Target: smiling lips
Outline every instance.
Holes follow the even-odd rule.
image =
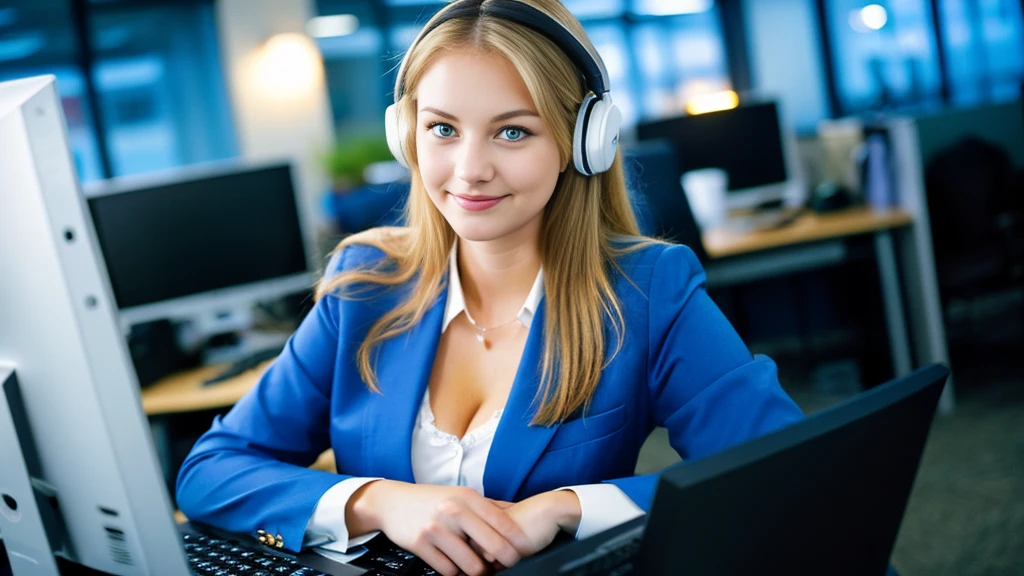
[[[491,196],[461,196],[452,194],[458,204],[463,208],[470,211],[480,211],[489,209],[501,202],[506,196],[493,197]]]

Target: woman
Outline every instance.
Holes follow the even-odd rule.
[[[672,445],[684,459],[698,458],[794,422],[803,415],[780,388],[773,362],[750,353],[704,291],[704,274],[690,249],[641,237],[629,206],[617,144],[617,122],[601,64],[578,22],[556,0],[463,0],[447,6],[429,22],[403,61],[388,122],[396,155],[411,167],[412,181],[405,228],[371,230],[341,242],[317,290],[317,304],[253,391],[198,441],[178,476],[178,505],[190,518],[237,532],[265,531],[273,543],[291,550],[319,544],[341,552],[380,531],[445,574],[483,574],[492,562],[508,566],[548,545],[563,530],[582,538],[640,514],[649,506],[657,477],[632,476],[640,447],[654,426],[667,426]],[[339,475],[305,469],[328,446],[334,449]]]

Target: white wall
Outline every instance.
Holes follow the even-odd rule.
[[[813,0],[744,0],[743,4],[750,59],[752,86],[756,92],[776,97],[781,101],[785,121],[801,132],[813,131],[818,120],[829,115],[820,43],[818,39],[818,24]]]
[[[321,198],[331,185],[316,156],[331,145],[333,138],[333,127],[327,91],[323,81],[322,62],[317,64],[321,71],[318,81],[298,92],[283,96],[263,89],[268,78],[255,78],[260,71],[254,67],[264,45],[269,38],[278,33],[303,33],[306,21],[316,15],[313,0],[216,0],[217,22],[222,58],[238,140],[239,152],[243,158],[257,161],[278,158],[292,159],[300,200],[300,213],[307,236],[307,250],[317,268],[323,264],[316,248],[318,232],[323,226]]]

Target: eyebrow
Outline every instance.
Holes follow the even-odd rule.
[[[503,113],[496,116],[491,119],[491,122],[499,122],[513,118],[523,116],[527,116],[540,117],[537,112],[527,109],[520,109]],[[430,112],[437,115],[454,121],[458,120],[456,116],[438,109],[431,107],[424,107],[422,111]]]

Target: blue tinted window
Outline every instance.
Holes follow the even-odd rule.
[[[930,7],[928,0],[904,0],[872,4],[859,0],[834,0],[828,3],[828,22],[834,48],[833,63],[838,95],[843,112],[882,108],[899,108],[940,102],[940,79]]]
[[[642,117],[674,112],[682,109],[685,94],[730,88],[726,55],[717,9],[712,0],[566,0],[565,5],[581,22],[604,61],[609,74],[616,103],[623,113],[623,124],[628,127]],[[391,102],[394,73],[402,55],[427,20],[446,3],[424,0],[390,0],[374,7],[369,0],[317,0],[319,15],[352,14],[360,19],[358,30],[345,36],[317,39],[324,56],[331,102],[336,124],[341,131],[382,132],[383,109]]]
[[[218,49],[212,4],[195,2],[156,5],[132,4],[129,8],[100,2],[88,2],[86,22],[93,50],[93,81],[102,123],[92,116],[76,26],[73,21],[69,0],[15,0],[0,10],[0,80],[43,74],[55,74],[68,125],[72,154],[81,179],[87,181],[104,177],[96,125],[101,124],[112,176],[132,174],[236,155],[236,145]]]
[[[68,134],[74,163],[82,181],[102,178],[101,161],[84,80],[80,68],[75,65],[74,31],[67,1],[18,2],[0,9],[0,81],[46,74],[56,75],[58,89],[69,129]]]
[[[969,104],[983,100],[1015,98],[1019,93],[1019,84],[1024,74],[1024,34],[1022,30],[1021,4],[1016,0],[941,0],[939,4],[943,30],[942,39],[946,52],[953,101],[958,104]]]
[[[234,133],[219,55],[212,5],[183,3],[179,5],[162,5],[127,8],[94,7],[90,21],[95,58],[94,79],[102,107],[108,147],[114,175],[136,174],[182,165],[234,156],[237,152]]]

